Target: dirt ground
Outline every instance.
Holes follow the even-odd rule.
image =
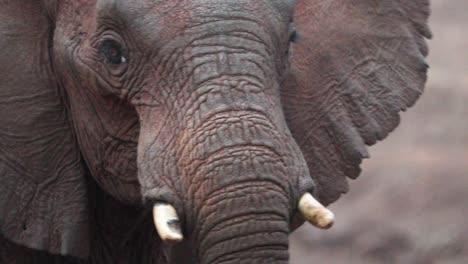
[[[291,264],[321,263],[332,264],[402,263],[407,264],[468,264],[468,0],[432,0],[432,14],[430,22],[435,38],[429,42],[431,53],[429,57],[430,70],[427,90],[418,103],[407,113],[403,113],[401,126],[385,140],[370,149],[372,158],[364,162],[363,173],[358,180],[351,182],[351,191],[331,206],[337,217],[336,225],[330,231],[320,231],[305,225],[293,234],[291,249]]]

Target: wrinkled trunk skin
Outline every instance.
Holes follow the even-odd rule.
[[[202,207],[200,214],[200,221],[195,228],[196,242],[199,246],[198,257],[202,263],[288,263],[288,239],[289,229],[288,224],[287,199],[280,189],[275,185],[261,182],[233,185],[225,190],[214,193],[208,198],[208,202]],[[218,196],[225,191],[224,198]]]
[[[203,153],[202,156],[208,157],[197,164],[192,172],[194,183],[189,193],[192,206],[195,210],[188,214],[189,222],[193,223],[192,241],[197,247],[198,259],[203,263],[287,263],[288,257],[288,247],[290,195],[287,178],[287,169],[283,163],[282,159],[274,148],[281,145],[271,140],[274,131],[265,130],[263,135],[253,133],[255,126],[244,125],[242,120],[260,120],[264,118],[256,113],[244,113],[244,117],[237,120],[231,117],[231,121],[223,121],[234,128],[245,127],[239,130],[234,129],[218,130],[215,134],[215,138],[221,134],[231,135],[218,142],[214,141],[203,143],[195,147],[195,152]],[[244,134],[250,134],[250,139],[254,142],[261,139],[264,143],[256,144],[234,144],[228,146],[228,142],[240,141]],[[216,147],[205,145],[210,143]],[[230,112],[230,116],[236,115]]]

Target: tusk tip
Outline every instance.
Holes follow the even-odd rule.
[[[168,234],[160,235],[161,240],[167,243],[171,244],[175,244],[180,242],[183,241],[183,236],[180,234],[174,233],[172,234]]]
[[[158,233],[162,241],[172,244],[178,243],[182,241],[183,237],[181,229],[179,220],[177,214],[175,210],[171,205],[163,204],[158,204],[153,207],[153,214],[155,226]]]
[[[316,226],[322,229],[328,229],[332,227],[334,223],[334,215],[331,211],[327,210],[323,212],[322,213],[322,214],[317,217],[317,219]]]
[[[167,225],[170,229],[168,231],[164,233],[162,232],[159,234],[162,241],[173,244],[181,242],[183,239],[183,235],[182,235],[179,221],[175,219],[167,221]]]
[[[304,194],[299,203],[299,209],[306,220],[315,226],[321,229],[328,229],[332,227],[334,223],[334,214],[330,210],[326,208],[309,193]]]

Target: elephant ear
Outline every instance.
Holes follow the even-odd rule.
[[[52,70],[49,52],[53,29],[40,1],[6,1],[0,9],[0,235],[15,243],[35,249],[48,251],[54,254],[73,255],[82,257],[88,255],[88,219],[85,177],[79,151],[71,130],[67,115],[58,90],[52,77]]]
[[[368,158],[367,145],[372,145],[386,137],[400,122],[399,112],[413,105],[423,91],[426,80],[427,65],[424,60],[428,52],[425,38],[431,38],[431,33],[426,23],[430,12],[428,0],[388,0],[384,1],[364,0],[297,0],[295,22],[299,38],[292,45],[291,72],[282,89],[282,98],[287,122],[307,161],[311,175],[317,184],[317,196],[322,203],[329,204],[337,200],[341,194],[348,191],[347,177],[354,179],[360,174],[360,164],[363,158]]]

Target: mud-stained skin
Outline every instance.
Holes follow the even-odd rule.
[[[180,0],[158,1],[66,0],[20,1],[0,0],[0,173],[0,263],[202,263],[288,263],[288,234],[304,221],[298,210],[299,199],[309,191],[325,204],[333,203],[347,188],[346,177],[357,178],[361,159],[367,157],[366,146],[384,138],[399,123],[399,111],[411,106],[423,90],[426,76],[424,57],[427,53],[424,37],[431,37],[425,22],[429,13],[427,1],[419,0],[406,3],[390,0],[383,3],[361,0],[355,2],[306,0]],[[156,232],[151,214],[153,205],[162,203],[174,206],[185,241],[176,245],[163,243]]]

